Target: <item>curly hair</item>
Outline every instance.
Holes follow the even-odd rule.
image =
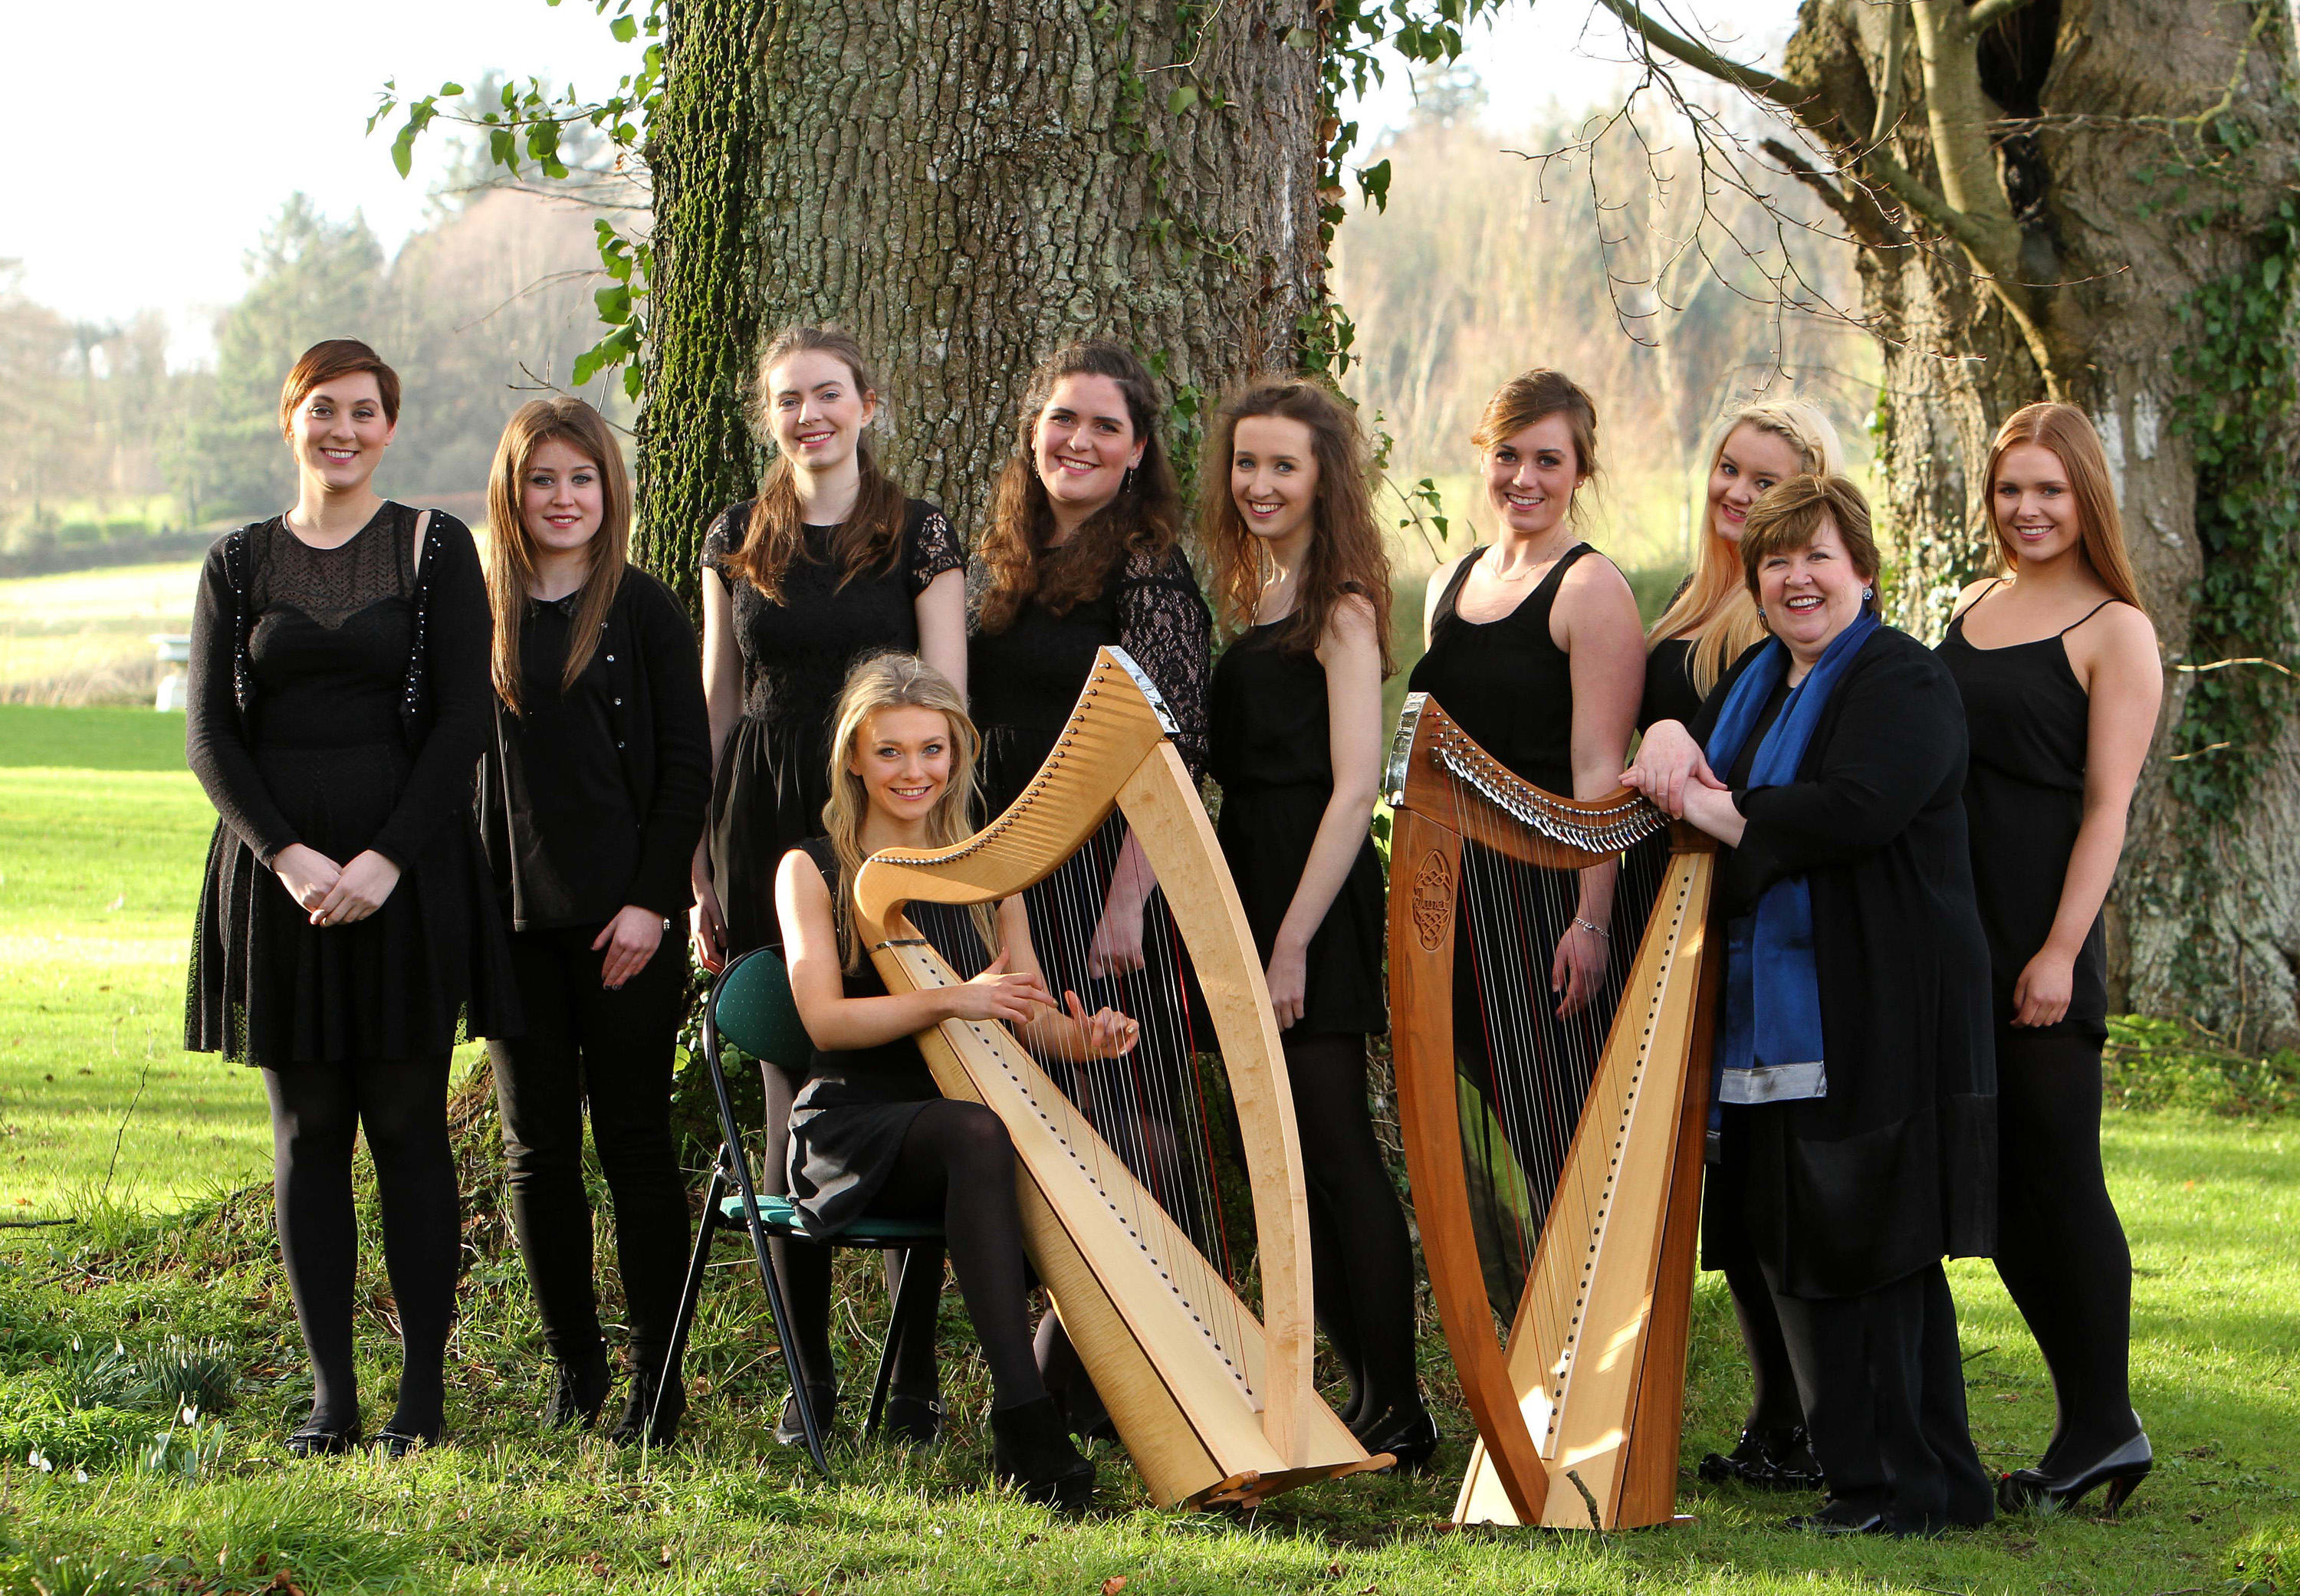
[[[1347,595],[1359,595],[1371,605],[1384,677],[1397,669],[1390,643],[1390,564],[1371,506],[1376,475],[1354,409],[1329,387],[1311,379],[1266,376],[1226,397],[1209,432],[1200,473],[1199,538],[1211,561],[1216,605],[1226,628],[1236,632],[1254,624],[1262,587],[1269,576],[1270,556],[1263,541],[1248,529],[1228,487],[1238,424],[1250,418],[1276,417],[1296,421],[1308,429],[1318,471],[1312,511],[1313,530],[1292,611],[1277,634],[1278,645],[1288,651],[1312,653],[1324,639],[1336,606]]]
[[[1033,372],[1017,414],[1016,445],[995,487],[988,523],[975,553],[985,576],[976,619],[984,632],[1006,631],[1034,595],[1057,616],[1103,594],[1121,560],[1129,555],[1162,556],[1177,544],[1184,523],[1181,498],[1159,428],[1163,407],[1155,379],[1143,362],[1128,348],[1109,340],[1087,340],[1068,345],[1045,359]],[[1090,517],[1060,549],[1046,546],[1054,527],[1051,502],[1036,467],[1036,434],[1040,418],[1061,380],[1083,374],[1112,379],[1121,391],[1133,432],[1143,446],[1141,460],[1117,496]]]

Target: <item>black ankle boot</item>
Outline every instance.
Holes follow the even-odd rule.
[[[603,1341],[571,1359],[554,1359],[555,1384],[543,1411],[541,1422],[545,1428],[588,1427],[597,1420],[612,1384],[612,1373]]]
[[[643,1444],[660,1448],[674,1442],[688,1405],[682,1380],[665,1387],[660,1357],[638,1364],[633,1369],[626,1406],[609,1436],[619,1447]]]
[[[1028,1500],[1077,1512],[1091,1503],[1096,1468],[1074,1447],[1068,1429],[1050,1396],[1012,1406],[993,1409],[989,1417],[993,1441],[992,1470],[996,1480],[1014,1484]]]
[[[838,1389],[833,1385],[818,1385],[810,1383],[808,1389],[821,1438],[827,1442],[831,1431],[838,1400]],[[804,1435],[796,1391],[788,1395],[772,1436],[779,1444],[789,1446],[804,1444]]]

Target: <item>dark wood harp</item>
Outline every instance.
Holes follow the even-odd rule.
[[[1016,802],[963,844],[930,852],[880,852],[857,878],[858,928],[890,991],[955,984],[959,977],[904,913],[912,903],[971,904],[1007,897],[1048,877],[1095,835],[1114,809],[1122,812],[1154,869],[1195,968],[1225,1062],[1251,1186],[1263,1307],[1260,1319],[1014,1035],[997,1022],[948,1021],[918,1038],[943,1093],[984,1102],[1001,1117],[1016,1145],[1026,1248],[1137,1466],[1156,1499],[1171,1505],[1251,1504],[1304,1482],[1378,1467],[1313,1390],[1312,1327],[1304,1173],[1285,1067],[1253,937],[1204,809],[1171,740],[1172,727],[1153,686],[1121,650],[1104,648],[1053,753]]]
[[[1389,904],[1393,1044],[1401,1120],[1421,1236],[1438,1306],[1479,1435],[1455,1509],[1455,1520],[1614,1530],[1670,1521],[1673,1512],[1706,1108],[1714,967],[1706,930],[1715,845],[1626,789],[1586,803],[1527,784],[1483,751],[1426,694],[1412,694],[1395,737],[1386,784],[1394,812]],[[1465,927],[1464,873],[1520,866],[1569,873],[1619,858],[1639,846],[1656,880],[1643,936],[1630,945],[1616,912],[1616,1008],[1579,1080],[1548,1083],[1544,1096],[1562,1149],[1504,1348],[1477,1243],[1465,1157],[1455,1016],[1457,939]],[[1504,1047],[1490,1035],[1471,1045],[1494,1054]]]

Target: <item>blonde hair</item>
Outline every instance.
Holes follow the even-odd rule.
[[[1705,699],[1733,660],[1767,635],[1744,578],[1743,561],[1733,541],[1720,534],[1711,520],[1704,478],[1703,530],[1690,578],[1646,634],[1647,645],[1689,634],[1695,642],[1688,660],[1688,673],[1696,693]],[[1732,435],[1745,426],[1782,437],[1798,452],[1801,472],[1826,478],[1841,474],[1843,452],[1837,432],[1826,415],[1810,401],[1791,398],[1745,403],[1726,411],[1713,427],[1708,455],[1708,473],[1712,476]]]
[[[521,709],[521,635],[535,569],[532,543],[521,513],[522,484],[537,450],[548,442],[562,442],[599,469],[602,492],[602,521],[592,540],[590,567],[579,589],[560,691],[570,689],[593,657],[628,563],[631,509],[631,488],[620,450],[604,417],[580,398],[533,400],[516,411],[502,435],[488,480],[488,533],[482,558],[493,621],[491,672],[497,694],[515,714]]]
[[[2098,434],[2084,411],[2065,403],[2045,402],[2026,405],[2008,418],[1999,428],[1988,459],[1983,492],[1985,512],[1995,538],[2000,571],[2017,576],[2020,553],[1996,514],[1995,484],[2003,456],[2012,447],[2029,443],[2050,450],[2062,462],[2079,518],[2082,551],[2095,573],[2118,599],[2146,613],[2130,563],[2112,478]]]
[[[942,847],[962,842],[974,831],[975,771],[982,743],[960,694],[949,679],[914,654],[891,651],[867,657],[852,667],[835,706],[829,745],[829,796],[821,817],[839,865],[836,912],[844,968],[860,969],[862,955],[853,912],[854,881],[865,859],[860,840],[870,805],[863,781],[848,765],[874,714],[888,709],[915,708],[942,712],[949,728],[952,761],[948,784],[925,819],[930,846]],[[997,945],[995,918],[989,905],[978,903],[970,911],[986,950],[994,952]]]

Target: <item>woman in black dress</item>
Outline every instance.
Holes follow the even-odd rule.
[[[1721,1152],[1710,1212],[1733,1203],[1775,1303],[1829,1501],[1790,1525],[1826,1533],[1924,1534],[1991,1518],[1994,1495],[1970,1436],[1954,1315],[1941,1259],[1987,1253],[1995,1243],[1994,1068],[1987,1007],[1987,952],[1974,901],[1963,822],[1964,726],[1954,681],[1931,652],[1875,618],[1878,560],[1864,500],[1846,479],[1798,476],[1774,488],[1752,509],[1741,541],[1746,578],[1775,640],[1745,653],[1699,712],[1689,759],[1676,738],[1651,737],[1623,780],[1727,845],[1714,904],[1729,948],[1717,1034]]]
[[[1223,404],[1207,442],[1201,526],[1225,620],[1238,634],[1215,666],[1212,693],[1212,770],[1223,789],[1219,836],[1266,968],[1304,1150],[1317,1316],[1351,1385],[1342,1416],[1371,1452],[1390,1451],[1407,1469],[1427,1464],[1439,1437],[1419,1393],[1413,1359],[1413,1270],[1406,1225],[1372,1129],[1366,1091],[1367,1035],[1387,1029],[1382,957],[1385,905],[1380,861],[1369,832],[1381,758],[1381,680],[1396,669],[1389,652],[1389,568],[1371,503],[1371,470],[1353,411],[1322,386],[1272,378],[1244,390]]]
[[[1491,397],[1474,436],[1496,536],[1431,574],[1424,609],[1428,649],[1409,677],[1411,689],[1428,693],[1488,752],[1532,785],[1561,795],[1591,799],[1612,790],[1626,758],[1644,678],[1644,649],[1634,595],[1619,569],[1577,536],[1574,498],[1598,473],[1596,410],[1588,395],[1562,373],[1541,369],[1515,377]],[[1455,960],[1457,1068],[1483,1096],[1509,1151],[1505,1158],[1472,1130],[1472,1157],[1492,1175],[1482,1242],[1496,1311],[1512,1315],[1539,1231],[1641,927],[1614,922],[1615,864],[1566,874],[1524,868],[1473,844],[1464,852],[1460,916],[1472,956]],[[1523,1202],[1500,1195],[1521,1188]]]
[[[836,328],[796,326],[776,334],[762,353],[753,418],[759,441],[777,452],[756,499],[731,505],[712,522],[703,549],[704,669],[714,775],[708,826],[693,863],[693,936],[698,961],[714,973],[735,955],[780,941],[774,900],[776,870],[786,849],[821,830],[831,711],[851,663],[875,650],[915,651],[963,690],[966,678],[963,555],[949,522],[935,505],[906,498],[879,466],[868,433],[879,403],[869,361],[851,336]],[[826,1417],[836,1408],[836,1385],[829,1339],[831,1259],[828,1249],[777,1241],[771,1249],[792,1311],[800,1363]],[[940,1417],[931,1341],[900,1348],[887,1421],[891,1432],[922,1444],[934,1439]],[[787,1118],[796,1079],[773,1068],[764,1071],[770,1124]],[[788,1445],[801,1439],[795,1404],[788,1403],[776,1435]],[[918,1266],[940,1271],[939,1258],[914,1249]],[[779,1163],[770,1160],[769,1187],[779,1181]]]
[[[1836,475],[1842,448],[1828,417],[1808,401],[1789,399],[1746,403],[1727,412],[1715,429],[1704,524],[1693,570],[1646,635],[1649,652],[1638,730],[1646,734],[1662,722],[1689,726],[1729,666],[1765,635],[1742,573],[1738,540],[1751,508],[1762,493],[1792,475]],[[1771,1298],[1733,1205],[1719,1202],[1704,1213],[1702,1264],[1724,1274],[1749,1359],[1753,1394],[1739,1441],[1729,1453],[1705,1455],[1699,1472],[1708,1481],[1733,1479],[1766,1490],[1811,1490],[1821,1484]],[[1643,846],[1665,854],[1669,840],[1664,833]]]
[[[366,344],[337,338],[307,350],[283,385],[279,418],[300,472],[296,508],[225,536],[207,558],[196,605],[188,686],[188,758],[221,817],[210,850],[190,968],[186,1045],[261,1067],[271,1109],[279,1240],[316,1386],[312,1411],[287,1441],[296,1456],[346,1451],[362,1438],[352,1333],[357,1242],[351,1167],[355,1133],[363,1131],[374,1161],[404,1355],[396,1409],[377,1439],[393,1456],[442,1434],[443,1363],[459,1259],[459,1197],[445,1117],[451,1052],[460,1036],[516,1034],[519,1007],[471,810],[472,778],[490,724],[488,600],[471,534],[451,517],[379,500],[370,480],[396,429],[399,380]]]
[[[1988,464],[1989,508],[2005,577],[1967,588],[1938,653],[1962,693],[1972,746],[1964,794],[1975,879],[1991,957],[2001,1112],[1999,1273],[2034,1334],[2054,1382],[2058,1421],[2039,1464],[2008,1475],[1998,1498],[2005,1509],[2074,1501],[2105,1482],[2112,1510],[2149,1470],[2154,1455],[2129,1398],[2130,1255],[2101,1168],[2099,1137],[2106,999],[2102,908],[2122,847],[2130,798],[2153,736],[2163,679],[2154,632],[2137,594],[2104,450],[2088,418],[2071,405],[2039,403],[2014,413],[1999,430]]]
[[[511,927],[511,957],[529,1027],[523,1037],[490,1043],[515,1227],[556,1371],[546,1425],[587,1425],[597,1418],[612,1382],[592,1286],[592,1228],[582,1162],[584,1113],[614,1201],[617,1257],[629,1318],[631,1391],[613,1438],[636,1442],[657,1413],[656,1444],[671,1440],[685,1401],[676,1387],[654,1401],[677,1312],[689,1222],[670,1123],[674,1046],[688,993],[683,948],[661,944],[689,900],[688,873],[709,791],[708,727],[691,625],[680,603],[657,578],[628,565],[631,497],[620,451],[603,418],[578,398],[529,403],[508,424],[491,470],[486,564],[494,616],[495,733],[481,764],[479,808],[483,839]]]
[[[993,1473],[1035,1500],[1079,1509],[1091,1498],[1095,1469],[1072,1444],[1039,1376],[1031,1343],[1012,1147],[1003,1122],[981,1103],[943,1098],[912,1038],[945,1019],[1000,1020],[1074,1058],[1116,1058],[1134,1046],[1136,1023],[1107,1008],[1089,1016],[1073,993],[1058,1011],[1033,957],[1026,918],[1014,899],[966,911],[915,904],[921,931],[958,960],[969,978],[958,986],[889,994],[853,930],[853,886],[864,858],[880,849],[942,847],[970,835],[977,736],[954,686],[913,656],[887,653],[857,666],[838,705],[826,835],[805,841],[784,857],[777,886],[794,1001],[816,1049],[791,1116],[788,1179],[794,1202],[810,1230],[833,1235],[865,1214],[938,1218],[993,1381]]]
[[[1019,412],[1017,446],[996,487],[991,521],[969,565],[969,676],[984,743],[982,785],[988,814],[997,815],[1019,795],[1051,751],[1104,644],[1121,646],[1154,683],[1177,728],[1176,745],[1194,780],[1204,772],[1212,620],[1179,541],[1184,511],[1160,436],[1161,407],[1154,378],[1129,350],[1094,340],[1061,349],[1034,371]],[[1196,1097],[1186,979],[1170,915],[1153,902],[1154,875],[1117,816],[1054,875],[1023,894],[1033,937],[1054,982],[1162,1022],[1127,1071],[1055,1072],[1104,1137],[1140,1176],[1155,1168],[1171,1175],[1170,1211],[1209,1257],[1220,1247],[1203,1125],[1184,1123]],[[1047,1379],[1081,1434],[1102,1424],[1100,1407],[1051,1314],[1041,1327]]]

